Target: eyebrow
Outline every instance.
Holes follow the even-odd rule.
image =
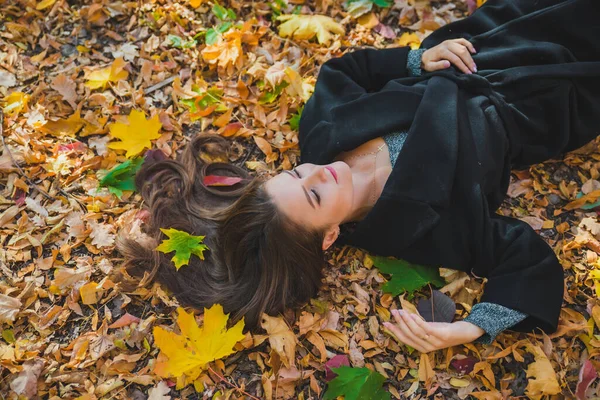
[[[304,192],[309,203],[314,210],[315,208],[315,206],[306,189],[302,184],[301,186]],[[297,179],[299,178],[296,176],[290,171],[285,170],[284,172],[288,174],[294,178]]]

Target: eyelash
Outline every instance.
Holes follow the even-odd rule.
[[[321,203],[321,198],[319,194],[313,189],[311,189],[311,191],[315,196],[318,204],[320,205]],[[294,171],[296,174],[298,178],[302,178],[298,171],[295,168]]]

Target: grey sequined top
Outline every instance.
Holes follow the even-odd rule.
[[[484,330],[485,334],[478,338],[475,342],[486,344],[491,344],[499,333],[515,325],[525,319],[528,315],[518,311],[493,303],[482,302],[474,305],[470,314],[463,320],[473,324]],[[384,140],[388,147],[391,163],[393,168],[408,135],[407,132],[393,132],[383,137]],[[407,66],[410,76],[420,76],[422,72],[421,69],[421,57],[425,49],[410,50],[408,57]]]

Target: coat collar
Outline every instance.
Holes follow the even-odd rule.
[[[347,237],[347,242],[380,254],[389,254],[391,249],[395,252],[422,237],[438,223],[440,216],[435,210],[447,208],[450,203],[458,154],[459,138],[459,126],[458,109],[460,93],[455,82],[440,76],[435,76],[430,79],[413,119],[406,140],[380,198],[366,217],[356,225],[355,230]],[[382,231],[389,231],[388,235],[381,235]]]

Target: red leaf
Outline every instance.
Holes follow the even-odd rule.
[[[330,368],[337,368],[341,366],[350,366],[349,360],[347,355],[336,355],[325,363],[326,377],[326,381],[329,382],[337,376]]]
[[[576,397],[578,400],[582,400],[586,399],[585,393],[587,389],[590,385],[597,377],[597,373],[593,365],[590,360],[586,360],[579,373],[579,378],[576,389]]]
[[[242,181],[242,178],[238,177],[220,176],[212,175],[205,176],[203,181],[205,186],[232,186]]]
[[[397,36],[393,29],[390,27],[381,23],[380,23],[374,27],[373,30],[382,36],[387,39],[395,39]]]
[[[13,197],[13,201],[14,200],[16,205],[20,207],[24,205],[25,204],[25,200],[27,193],[21,189],[19,188],[17,188]]]
[[[470,356],[465,356],[467,357],[461,358],[462,359],[457,358],[451,361],[451,365],[461,374],[467,374],[471,372],[474,368],[474,366],[477,362],[477,361],[474,357]]]
[[[134,316],[128,313],[126,313],[116,321],[107,327],[110,329],[115,328],[119,328],[130,325],[130,324],[139,322],[140,318]]]

